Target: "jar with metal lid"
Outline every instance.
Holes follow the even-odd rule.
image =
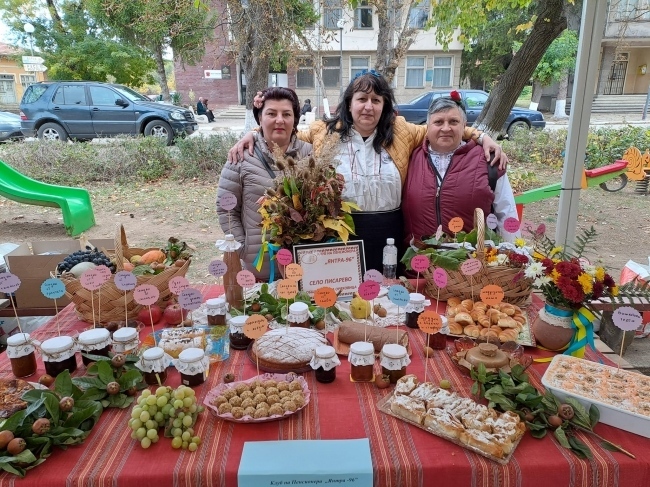
[[[229,319],[230,335],[230,345],[233,349],[240,350],[246,350],[253,340],[245,335],[243,329],[248,316],[244,315],[239,316],[234,316]]]
[[[355,342],[350,345],[350,351],[348,355],[348,360],[351,365],[351,371],[350,376],[352,381],[357,382],[370,382],[374,380],[374,364],[375,362],[374,347],[372,343],[364,342]]]
[[[419,293],[409,293],[410,298],[405,310],[406,316],[406,323],[407,327],[417,329],[418,325],[417,321],[420,315],[424,311],[425,305],[425,296]]]
[[[31,376],[36,372],[37,368],[34,343],[28,333],[18,333],[7,338],[7,346],[6,353],[9,358],[13,374],[17,378],[21,378]]]
[[[206,300],[206,304],[207,322],[209,326],[225,326],[226,322],[227,304],[225,298],[214,298]]]
[[[316,381],[323,383],[332,383],[336,378],[336,367],[341,364],[333,346],[324,345],[316,348],[313,356],[310,362],[310,365],[315,372]]]
[[[435,350],[444,350],[446,347],[446,339],[449,332],[448,321],[446,316],[440,316],[442,322],[442,326],[439,332],[432,334],[428,335],[427,343],[429,347]]]
[[[82,363],[86,366],[93,360],[85,356],[84,353],[108,357],[108,355],[111,344],[110,331],[104,328],[95,328],[82,332],[77,339],[78,348],[82,353]]]
[[[180,374],[182,384],[190,387],[194,387],[203,384],[207,377],[207,373],[209,366],[209,360],[203,349],[197,348],[188,348],[181,352],[176,363],[176,367]]]
[[[311,324],[310,320],[311,316],[307,304],[303,302],[293,302],[289,307],[287,321],[290,327],[296,327],[309,328]]]
[[[390,376],[390,383],[394,384],[402,377],[406,374],[406,367],[411,362],[406,349],[404,346],[396,344],[385,344],[382,349],[380,355],[380,364],[382,367],[382,374]]]
[[[41,352],[46,372],[50,376],[54,377],[67,369],[71,374],[77,369],[76,354],[76,347],[72,338],[68,336],[59,336],[44,341],[41,345]]]
[[[143,377],[146,384],[156,386],[164,384],[167,378],[167,368],[172,362],[172,357],[166,353],[159,347],[152,347],[144,351],[139,361],[134,365],[143,372]]]
[[[113,353],[127,354],[136,350],[140,343],[138,333],[136,329],[128,327],[124,327],[117,330],[113,333]]]

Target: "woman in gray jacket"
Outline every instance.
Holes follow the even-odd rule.
[[[274,187],[274,179],[279,173],[272,156],[273,151],[277,146],[287,154],[299,159],[311,153],[312,145],[296,139],[295,135],[300,116],[300,106],[296,93],[291,89],[279,87],[271,87],[263,91],[264,102],[261,107],[254,107],[253,114],[261,130],[256,133],[253,156],[246,152],[243,162],[237,164],[227,163],[222,170],[218,186],[217,200],[228,191],[236,196],[237,204],[233,210],[227,211],[216,205],[222,232],[233,234],[236,240],[241,243],[240,254],[246,269],[254,273],[257,279],[263,281],[269,281],[270,269],[268,254],[264,254],[263,264],[259,272],[253,264],[262,246],[261,225],[262,216],[258,213],[260,199],[267,188]],[[279,274],[276,266],[274,274],[277,280]]]

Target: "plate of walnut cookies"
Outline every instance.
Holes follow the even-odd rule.
[[[530,328],[527,313],[516,305],[503,302],[496,305],[488,305],[484,302],[451,297],[447,302],[447,314],[450,336],[467,336],[479,340],[498,340],[503,343],[511,340],[525,346],[535,346],[536,342]]]

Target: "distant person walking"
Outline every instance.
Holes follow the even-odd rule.
[[[300,112],[300,118],[299,123],[305,123],[306,115],[306,113],[311,112],[312,108],[310,99],[306,99],[304,104]]]
[[[208,123],[214,122],[215,118],[212,112],[208,107],[208,99],[200,97],[197,106],[197,115],[205,115],[208,119]]]

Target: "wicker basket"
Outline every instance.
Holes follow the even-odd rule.
[[[134,301],[132,291],[126,292],[126,314],[125,310],[125,292],[118,289],[112,279],[103,284],[100,289],[94,291],[94,321],[93,317],[93,303],[91,303],[91,292],[83,287],[78,279],[68,272],[59,277],[64,282],[66,289],[66,295],[74,304],[78,317],[87,322],[98,322],[123,321],[127,314],[129,319],[134,318],[143,307]],[[182,267],[170,267],[155,275],[150,274],[137,276],[137,285],[146,284],[154,285],[160,292],[158,304],[168,301],[171,295],[168,284],[173,277],[186,275],[190,262],[189,258]],[[128,260],[135,255],[142,255],[149,250],[156,249],[144,249],[129,247],[123,225],[118,225],[115,238],[115,248],[116,266],[118,271],[124,270],[123,265],[123,258]]]
[[[512,304],[519,305],[525,304],[528,300],[532,290],[532,281],[524,276],[521,268],[505,266],[487,266],[485,262],[485,219],[482,209],[476,208],[474,216],[477,232],[477,259],[481,260],[483,265],[480,271],[472,276],[466,276],[460,271],[447,271],[448,277],[447,287],[439,288],[433,280],[434,265],[422,273],[426,281],[426,293],[431,297],[446,300],[451,297],[458,297],[462,299],[478,299],[481,288],[489,284],[496,284],[502,287],[504,294],[504,301]]]

